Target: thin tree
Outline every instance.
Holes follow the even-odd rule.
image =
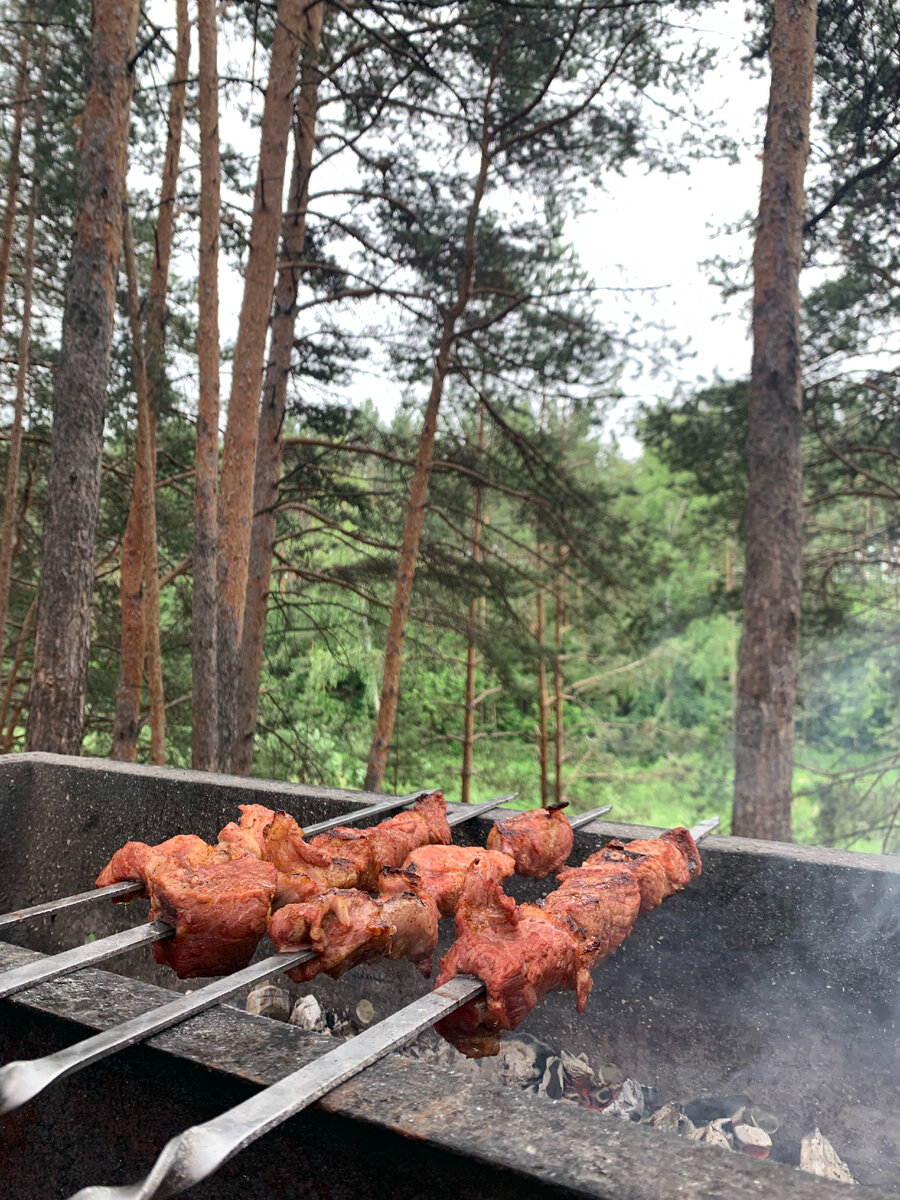
[[[307,6],[301,16],[300,31],[301,48],[300,79],[296,109],[295,143],[288,206],[282,222],[282,260],[277,278],[270,347],[260,406],[253,502],[253,521],[241,649],[241,665],[237,698],[237,737],[233,767],[238,774],[251,773],[258,708],[259,686],[275,537],[282,450],[282,436],[297,310],[297,300],[306,236],[307,201],[315,138],[319,83],[319,58],[325,5],[316,3]]]
[[[22,269],[22,313],[17,353],[15,402],[7,462],[2,518],[0,525],[0,645],[5,644],[5,631],[9,606],[12,568],[16,538],[16,505],[24,428],[24,416],[31,356],[32,314],[34,284],[36,219],[40,203],[40,185],[37,171],[33,169],[32,174]],[[42,119],[42,99],[45,77],[47,45],[44,40],[40,55],[39,82],[32,111],[35,146],[35,160]],[[11,195],[7,205],[13,203]]]
[[[471,785],[474,745],[474,722],[476,703],[475,685],[476,681],[477,653],[475,630],[478,619],[479,598],[474,593],[469,600],[467,634],[467,643],[463,748],[461,775],[461,802],[471,803]],[[483,495],[481,487],[476,484],[474,488],[470,557],[473,564],[481,563],[481,542],[483,507]],[[485,416],[483,402],[479,407],[478,450],[483,452],[485,439]]]
[[[145,321],[142,358],[144,366],[152,485],[156,480],[155,419],[159,393],[164,383],[164,351],[167,285],[172,243],[176,194],[184,115],[185,91],[190,49],[190,27],[186,0],[176,0],[176,54],[169,94],[167,133]],[[120,668],[110,756],[119,761],[136,761],[145,646],[144,613],[159,628],[159,607],[144,584],[145,551],[156,557],[156,547],[146,547],[144,515],[147,508],[140,454],[137,454],[131,502],[122,545],[120,571],[121,637]],[[151,705],[152,762],[162,762],[164,754],[164,713],[159,703]],[[151,700],[162,695],[162,663],[155,655],[149,664]]]
[[[121,239],[134,54],[139,5],[136,0],[94,0],[90,54],[91,72],[84,106],[73,251],[67,280],[59,362],[54,387],[54,413],[35,635],[34,658],[26,733],[26,749],[75,754],[81,753],[94,574],[94,551],[99,502],[101,456]]]
[[[23,33],[20,39],[13,121],[9,147],[9,155],[6,174],[6,201],[0,238],[0,332],[3,326],[6,292],[14,238],[21,169],[20,158],[23,127],[27,96],[28,66],[31,47],[27,34]],[[26,30],[28,26],[27,19],[23,24]]]
[[[801,260],[805,169],[808,156],[811,95],[815,50],[817,7],[815,0],[775,0],[770,48],[771,82],[763,158],[763,173],[754,257],[753,350],[750,397],[746,567],[735,723],[735,783],[732,831],[740,836],[790,840],[794,720],[800,635],[802,520],[800,440],[802,396],[799,315],[799,275]]]
[[[260,130],[260,152],[241,310],[234,354],[218,501],[218,588],[217,667],[219,690],[218,734],[218,769],[232,771],[237,732],[237,694],[251,536],[259,403],[263,374],[266,336],[272,305],[282,208],[286,155],[301,46],[301,22],[305,9],[324,0],[278,0],[269,71]]]
[[[200,132],[200,223],[198,277],[198,405],[196,438],[193,546],[192,649],[192,764],[195,769],[214,770],[217,764],[218,726],[217,628],[217,556],[218,528],[217,509],[220,389],[219,366],[218,269],[221,189],[218,114],[217,38],[215,0],[198,0],[198,109]]]
[[[144,641],[147,653],[147,671],[150,706],[151,749],[150,760],[153,765],[165,765],[165,715],[160,638],[159,580],[155,499],[155,471],[149,390],[142,333],[136,259],[129,212],[125,210],[123,229],[123,258],[125,263],[127,284],[127,311],[131,338],[134,387],[137,401],[136,486],[140,493],[141,508],[142,560],[145,584],[143,612]]]

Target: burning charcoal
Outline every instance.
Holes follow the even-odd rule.
[[[501,1081],[509,1086],[517,1086],[524,1089],[540,1083],[546,1071],[548,1060],[552,1055],[550,1048],[536,1039],[524,1035],[502,1043],[496,1064],[497,1073]]]
[[[364,998],[359,1001],[355,1010],[357,1019],[362,1026],[367,1026],[372,1023],[375,1015],[375,1010],[373,1004],[369,1000]]]
[[[563,1049],[560,1057],[566,1081],[574,1084],[584,1081],[594,1081],[594,1072],[584,1055],[576,1056]]]
[[[683,1118],[677,1103],[670,1102],[664,1105],[651,1115],[645,1118],[645,1123],[667,1132],[679,1132],[679,1128]]]
[[[324,1033],[329,1033],[324,1012],[315,996],[309,994],[298,1000],[293,1009],[290,1016],[290,1023],[306,1031]]]
[[[262,984],[251,991],[248,995],[245,1007],[248,1013],[263,1016],[287,1022],[291,1016],[290,997],[289,992],[284,989],[272,984]]]
[[[780,1125],[780,1118],[772,1112],[758,1105],[743,1109],[743,1113],[735,1114],[733,1120],[743,1120],[750,1124],[758,1127],[771,1136],[777,1131]]]
[[[533,1090],[539,1094],[545,1095],[551,1099],[562,1099],[564,1087],[563,1078],[563,1069],[561,1059],[552,1055],[548,1060],[546,1068],[541,1081]]]
[[[721,1118],[730,1118],[743,1107],[750,1104],[750,1099],[746,1096],[707,1096],[690,1101],[683,1108],[684,1115],[696,1125],[702,1126]]]
[[[733,1125],[733,1132],[735,1148],[753,1157],[760,1158],[768,1158],[772,1145],[771,1137],[764,1130],[755,1125],[740,1122]]]
[[[639,1082],[633,1079],[625,1079],[621,1086],[615,1099],[604,1109],[603,1113],[638,1122],[642,1119],[644,1111],[644,1104],[643,1091]]]
[[[808,1172],[826,1179],[852,1184],[856,1182],[850,1172],[846,1164],[839,1156],[832,1145],[817,1127],[802,1139],[800,1154],[800,1168]]]
[[[733,1146],[732,1138],[727,1131],[729,1123],[727,1118],[722,1118],[709,1123],[701,1132],[698,1139],[701,1143],[731,1150]]]

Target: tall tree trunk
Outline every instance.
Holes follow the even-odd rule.
[[[102,444],[122,221],[134,54],[138,12],[137,0],[94,0],[90,54],[91,74],[84,108],[73,251],[67,280],[59,362],[54,387],[54,412],[32,676],[26,737],[26,749],[75,754],[81,751],[94,573],[94,550],[98,511]]]
[[[30,45],[28,38],[23,34],[20,40],[19,57],[16,82],[16,95],[6,177],[6,202],[0,239],[0,333],[3,326],[6,292],[14,238],[20,175],[20,156],[27,88]]]
[[[751,380],[745,593],[735,720],[735,786],[732,831],[741,836],[787,840],[791,837],[791,789],[794,723],[801,612],[802,501],[800,447],[802,397],[799,319],[799,276],[802,249],[803,181],[809,146],[809,125],[816,28],[816,0],[775,0],[771,41],[771,83],[763,159],[763,173],[754,258],[753,358]]]
[[[538,540],[536,558],[538,578],[536,601],[535,638],[539,654],[538,661],[538,696],[539,700],[538,757],[539,761],[541,805],[546,808],[549,803],[549,761],[548,716],[549,699],[547,686],[546,663],[543,656],[545,627],[543,576],[543,544]]]
[[[5,728],[14,692],[24,658],[26,645],[32,628],[37,607],[36,597],[28,608],[15,644],[12,666],[5,685],[0,713],[0,732]],[[10,722],[0,746],[0,753],[6,754],[10,752],[14,739],[16,723],[15,715]],[[21,711],[21,706],[18,706],[16,712]]]
[[[301,24],[305,8],[322,0],[279,0],[260,135],[260,154],[240,319],[235,349],[219,491],[218,564],[219,598],[218,618],[219,744],[219,770],[233,771],[237,734],[237,693],[241,668],[240,651],[248,578],[259,407],[269,318],[272,308],[283,195],[286,154],[301,45]]]
[[[259,685],[275,537],[282,445],[282,431],[294,336],[297,298],[305,243],[308,188],[314,147],[319,85],[319,62],[324,6],[318,3],[306,7],[300,23],[301,50],[300,85],[296,109],[295,145],[288,204],[282,224],[282,264],[277,277],[269,359],[264,380],[259,419],[253,501],[253,515],[246,599],[240,653],[241,668],[236,703],[237,736],[233,766],[234,772],[249,775],[252,766],[258,709]]]
[[[145,322],[144,354],[149,420],[152,480],[156,480],[155,419],[160,390],[164,384],[164,352],[167,284],[174,223],[174,213],[184,115],[184,101],[190,49],[190,27],[186,0],[176,0],[176,53],[169,95],[167,134]],[[121,657],[113,729],[111,758],[121,761],[136,761],[140,722],[140,706],[145,645],[144,610],[154,608],[150,593],[143,590],[144,537],[142,512],[145,502],[138,452],[130,508],[122,544],[120,575],[121,631]],[[151,695],[162,692],[161,663],[154,665]],[[149,618],[159,625],[158,605]],[[153,737],[151,720],[151,739],[159,751],[159,736]]]
[[[141,451],[136,444],[132,496],[121,548],[119,576],[119,588],[121,621],[120,660],[110,757],[115,761],[135,762],[137,755],[145,643],[143,576],[143,529]],[[136,441],[142,435],[139,426]]]
[[[561,803],[565,800],[562,770],[564,759],[563,693],[561,660],[564,613],[564,573],[562,567],[565,548],[560,547],[560,563],[557,575],[555,592],[554,635],[555,654],[554,661],[554,721],[555,777],[554,798],[556,803]]]
[[[463,260],[456,300],[446,312],[434,364],[431,387],[417,450],[398,565],[398,571],[387,636],[380,699],[364,784],[365,790],[378,791],[381,787],[397,713],[403,647],[418,557],[419,540],[424,519],[428,485],[433,461],[438,415],[458,321],[465,312],[471,293],[477,250],[476,228],[491,161],[488,136],[485,128],[482,138],[480,165],[468,214],[463,249]]]
[[[218,120],[217,42],[215,0],[198,0],[200,167],[200,233],[198,275],[198,403],[195,470],[192,625],[192,767],[199,770],[213,770],[217,768],[218,720],[217,630],[217,551],[218,529],[217,508],[220,382],[219,377],[218,258],[220,226],[220,166]]]
[[[29,369],[34,266],[35,222],[39,199],[39,186],[35,180],[32,185],[25,246],[23,268],[22,318],[18,347],[16,389],[13,424],[10,435],[2,518],[0,529],[0,647],[5,643],[5,630],[8,612],[16,527],[16,505],[23,435],[24,414]],[[0,651],[0,675],[2,675],[2,651]]]
[[[461,802],[471,803],[471,783],[474,747],[475,692],[477,655],[474,631],[478,618],[479,598],[473,595],[469,602],[468,615],[463,753],[461,775]],[[471,546],[470,558],[473,563],[481,563],[482,504],[483,500],[481,487],[476,484],[474,491]],[[484,447],[484,404],[479,404],[478,450],[482,451]]]
[[[123,255],[126,267],[128,315],[132,346],[133,375],[137,402],[137,416],[136,491],[139,485],[141,508],[142,560],[145,584],[143,622],[147,659],[148,690],[150,699],[151,764],[165,765],[165,717],[160,638],[159,603],[159,585],[155,499],[155,472],[148,384],[143,346],[136,261],[129,213],[124,213],[123,238]]]

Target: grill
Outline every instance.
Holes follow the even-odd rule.
[[[896,1195],[900,1141],[895,1118],[900,861],[881,857],[715,838],[705,843],[703,876],[685,893],[639,921],[626,944],[598,970],[588,1011],[577,1018],[570,996],[547,996],[522,1028],[574,1053],[605,1047],[610,1059],[671,1097],[746,1092],[779,1108],[785,1133],[799,1138],[817,1124],[834,1141],[859,1180]],[[561,1103],[553,1104],[449,1069],[392,1057],[375,1065],[233,1159],[189,1196],[241,1197],[448,1196],[546,1196],[647,1197],[700,1195],[822,1197],[846,1193],[776,1162],[758,1162]],[[164,1142],[334,1047],[334,1041],[222,1005],[54,1085],[24,1108],[0,1119],[0,1193],[18,1197],[66,1196],[89,1182],[131,1183],[150,1166]],[[178,828],[211,835],[246,801],[289,809],[304,823],[354,811],[375,796],[27,754],[0,760],[0,911],[83,890],[112,852],[129,837],[158,842]],[[172,975],[154,966],[145,948],[121,959],[35,988],[1,1004],[0,1062],[45,1054],[172,999]],[[2,935],[0,968],[138,924],[144,911],[103,904],[64,912]],[[337,981],[319,979],[310,987],[324,1003],[348,1009],[365,997],[380,1020],[429,989],[407,962],[363,965]],[[598,848],[604,836],[643,836],[646,830],[603,824],[577,834],[575,860]],[[483,844],[488,819],[461,826],[455,841]],[[521,899],[539,896],[548,886],[517,879],[510,889]]]

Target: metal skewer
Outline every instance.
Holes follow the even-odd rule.
[[[123,881],[48,902],[43,902],[29,907],[0,914],[0,929],[18,924],[29,919],[106,899],[113,899],[144,892],[144,884],[136,881]],[[304,827],[304,837],[308,838],[336,827],[400,808],[430,794],[434,789],[425,789],[400,797],[392,797],[357,810]]]
[[[571,819],[570,823],[574,831],[585,826],[611,810],[612,805],[605,806],[585,813]]]
[[[289,970],[316,957],[310,950],[273,955],[158,1008],[92,1036],[53,1054],[36,1059],[10,1062],[0,1069],[0,1114],[12,1111],[28,1101],[53,1082],[135,1043],[142,1041],[209,1008],[249,986],[275,973]],[[448,817],[448,825],[455,826],[487,812],[516,797],[517,792],[471,806]],[[165,931],[145,940],[168,936],[173,928],[165,922],[155,922]],[[62,956],[28,965],[38,969],[57,961]],[[91,945],[79,949],[91,950]],[[44,973],[40,979],[50,978]]]
[[[407,1044],[421,1032],[483,993],[484,983],[470,976],[460,975],[361,1034],[216,1118],[188,1129],[168,1142],[145,1179],[135,1184],[117,1187],[93,1186],[81,1190],[69,1200],[165,1200],[202,1181],[249,1144],[390,1052]],[[691,829],[695,841],[700,841],[718,826],[719,818],[709,818]]]
[[[163,1149],[149,1175],[137,1184],[120,1187],[91,1186],[81,1190],[71,1200],[158,1200],[173,1196],[206,1178],[247,1145],[390,1052],[411,1042],[417,1035],[480,994],[485,987],[481,981],[468,976],[459,976],[335,1049],[212,1120],[190,1128],[174,1138]]]

